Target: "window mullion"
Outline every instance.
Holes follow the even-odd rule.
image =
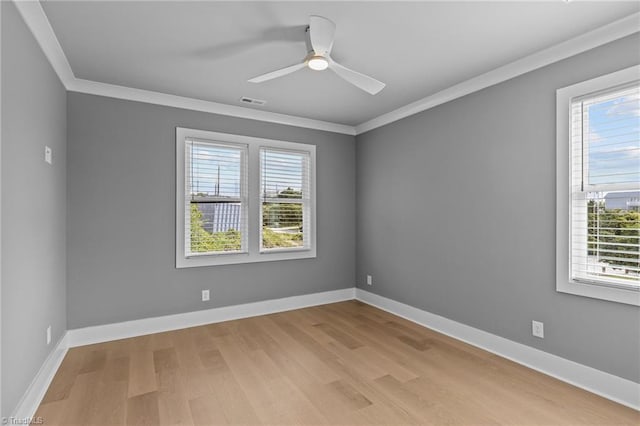
[[[260,163],[259,146],[250,144],[248,152],[248,176],[247,180],[248,184],[248,247],[250,255],[259,253],[261,236],[261,214],[260,169]]]

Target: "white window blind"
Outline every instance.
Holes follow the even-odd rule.
[[[185,254],[188,258],[192,256],[247,252],[247,188],[246,165],[247,148],[244,146],[189,139],[185,141],[185,188],[184,192]]]
[[[281,149],[261,148],[260,153],[261,222],[262,228],[260,243],[261,251],[301,249],[309,249],[311,235],[309,227],[310,221],[310,156],[308,152],[301,152]]]
[[[636,83],[576,98],[571,100],[571,187],[570,272],[572,280],[583,283],[634,289],[640,288],[640,86]]]

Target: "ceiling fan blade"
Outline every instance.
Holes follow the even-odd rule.
[[[277,70],[249,79],[248,82],[255,83],[259,83],[273,79],[292,73],[305,67],[305,62],[299,63],[288,67]]]
[[[329,64],[329,68],[333,70],[336,74],[345,80],[359,88],[373,95],[374,95],[381,91],[386,85],[383,83],[373,78],[345,67],[330,59]]]
[[[309,35],[312,47],[316,55],[324,56],[329,54],[332,48],[336,26],[331,20],[317,15],[310,15]]]

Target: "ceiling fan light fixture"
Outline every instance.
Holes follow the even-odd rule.
[[[315,71],[322,71],[329,68],[341,78],[360,89],[372,95],[376,94],[384,88],[385,84],[371,77],[348,68],[334,61],[331,56],[331,52],[334,40],[335,27],[335,23],[328,19],[317,15],[311,15],[309,19],[309,25],[307,29],[307,56],[301,61],[295,64],[266,73],[250,79],[247,81],[253,83],[260,83],[284,76],[295,72],[306,67]]]
[[[310,69],[317,71],[321,71],[327,69],[329,64],[328,63],[327,59],[322,56],[316,55],[317,56],[313,56],[308,60],[307,65]]]

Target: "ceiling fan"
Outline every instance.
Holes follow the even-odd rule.
[[[294,72],[307,67],[316,71],[321,71],[330,69],[343,79],[361,89],[373,95],[381,91],[385,86],[385,84],[373,78],[340,65],[331,58],[330,53],[334,42],[335,24],[330,20],[320,16],[312,15],[310,18],[310,23],[306,30],[307,36],[307,44],[309,52],[302,62],[255,77],[247,81],[254,83],[259,83],[280,77]]]

